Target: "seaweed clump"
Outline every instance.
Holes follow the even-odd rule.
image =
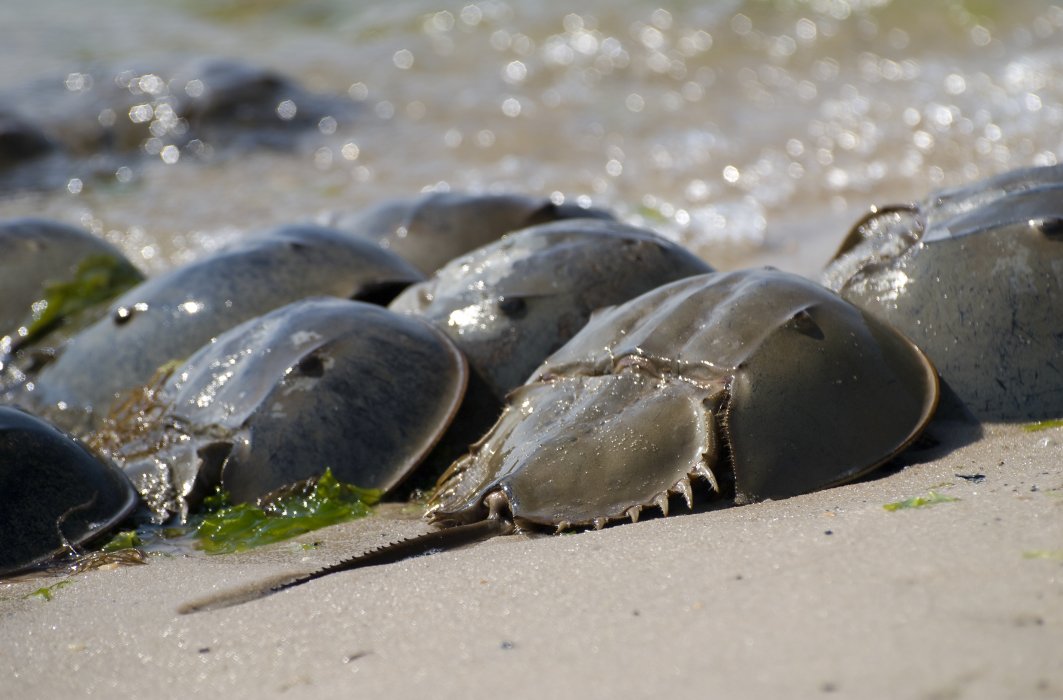
[[[338,482],[327,468],[322,476],[304,481],[276,492],[256,503],[230,504],[226,493],[220,490],[205,500],[205,512],[190,522],[196,541],[196,547],[210,554],[233,553],[288,539],[327,526],[366,516],[382,496],[382,491],[362,488]]]
[[[77,265],[73,279],[50,283],[45,286],[43,298],[33,305],[32,317],[25,326],[25,334],[18,339],[18,346],[24,346],[35,342],[80,312],[115,297],[143,280],[143,275],[127,261],[104,254],[95,254],[85,258]]]

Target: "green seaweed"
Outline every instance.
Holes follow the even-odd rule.
[[[381,499],[382,492],[338,482],[329,469],[322,476],[292,485],[267,498],[264,504],[231,504],[227,493],[219,489],[205,498],[199,510],[186,523],[173,525],[142,524],[135,529],[118,533],[91,556],[103,558],[99,563],[145,563],[149,555],[186,554],[197,549],[212,554],[233,553],[284,540],[323,527],[368,515],[371,507]],[[304,549],[314,549],[319,543],[311,542],[297,545]],[[119,559],[122,554],[131,556]]]
[[[72,581],[68,580],[62,580],[54,584],[37,589],[25,595],[24,598],[38,597],[46,601],[51,601],[58,590],[72,584]]]
[[[664,216],[658,208],[642,205],[638,208],[637,213],[644,218],[653,223],[660,224],[667,221],[667,217]]]
[[[1023,552],[1023,558],[1028,559],[1040,559],[1063,560],[1063,550],[1027,550]]]
[[[954,497],[943,495],[932,490],[925,496],[919,496],[883,505],[884,509],[891,512],[904,509],[924,507],[938,504],[948,502],[958,501],[959,499]]]
[[[142,274],[128,262],[111,255],[101,253],[88,256],[79,263],[71,280],[45,284],[43,298],[33,305],[32,320],[26,324],[26,334],[19,341],[21,346],[31,343],[50,332],[66,319],[87,308],[108,300],[143,280]]]
[[[205,505],[207,511],[195,525],[195,534],[199,548],[210,554],[232,553],[283,540],[323,527],[368,515],[370,506],[378,502],[382,494],[379,490],[364,489],[338,482],[329,469],[319,480],[307,482],[262,505],[250,504],[228,504],[224,494],[220,492],[211,497]]]
[[[1063,427],[1063,418],[1055,419],[1041,421],[1023,425],[1023,429],[1027,432],[1036,432]]]
[[[117,552],[123,550],[139,547],[144,543],[136,529],[117,533],[99,549],[103,552]]]

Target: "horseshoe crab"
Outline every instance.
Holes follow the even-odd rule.
[[[0,548],[0,576],[10,575],[42,563],[65,551],[107,533],[128,516],[140,501],[127,478],[111,464],[100,461],[79,443],[39,418],[10,407],[0,407]]]
[[[329,116],[342,122],[351,119],[355,106],[349,101],[311,93],[291,79],[274,71],[228,59],[212,57],[192,61],[177,70],[168,85],[173,95],[175,113],[186,121],[193,136],[212,143],[253,146],[291,147],[298,130],[316,127],[322,118]]]
[[[72,338],[56,360],[42,369],[33,388],[18,399],[50,415],[63,427],[73,430],[97,427],[120,393],[145,384],[162,364],[185,358],[213,337],[243,321],[302,298],[323,295],[387,302],[403,287],[422,278],[416,270],[390,252],[333,230],[312,226],[284,226],[247,238],[219,253],[151,279],[130,290],[112,303],[108,315]]]
[[[825,284],[850,301],[891,324],[910,337],[934,360],[943,380],[976,417],[992,420],[1034,420],[1063,416],[1063,234],[1063,165],[1014,171],[966,187],[934,193],[922,203],[876,209],[855,226],[823,274]]]
[[[526,384],[510,394],[505,412],[491,431],[443,475],[429,502],[426,519],[446,529],[392,545],[312,573],[184,606],[184,613],[239,603],[335,572],[383,563],[524,528],[602,527],[615,519],[637,521],[643,508],[655,507],[668,514],[670,496],[678,495],[692,505],[695,486],[739,504],[766,498],[783,498],[856,480],[899,453],[917,437],[933,415],[938,396],[937,376],[929,360],[903,335],[817,284],[791,274],[765,269],[701,275],[668,284],[616,307],[602,310],[568,343],[544,363]]]
[[[585,325],[594,310],[625,301],[668,282],[713,270],[710,266],[686,250],[646,230],[609,220],[580,219],[538,225],[513,233],[446,264],[428,280],[409,287],[388,306],[393,310],[418,315],[436,324],[462,349],[475,372],[482,378],[498,400],[525,381],[534,369]]]
[[[739,504],[770,498],[784,498],[852,481],[887,461],[913,441],[931,417],[937,398],[937,376],[927,358],[904,336],[813,283],[772,269],[695,276],[658,288],[623,305],[603,311],[510,396],[506,410],[491,432],[443,476],[426,513],[431,522],[462,523],[483,518],[489,493],[501,493],[516,523],[565,529],[625,518],[637,520],[641,508],[656,506],[666,513],[669,494],[691,498],[693,478],[706,482],[715,493],[731,497]]]
[[[40,158],[52,152],[55,148],[55,144],[31,123],[0,108],[0,171]]]
[[[513,194],[470,194],[450,192],[434,192],[422,196],[385,202],[364,211],[352,214],[324,214],[321,223],[358,235],[398,254],[426,274],[430,274],[452,259],[496,240],[504,234],[534,225],[563,219],[580,218],[613,219],[612,215],[602,210],[564,203],[558,204],[549,199]]]
[[[15,192],[58,187],[70,181],[71,165],[56,143],[33,123],[16,114],[0,96],[0,195],[8,195]]]
[[[88,232],[63,223],[35,218],[19,218],[0,222],[0,339],[0,353],[5,354],[43,335],[80,310],[109,299],[144,278],[117,248]]]
[[[126,471],[160,522],[174,512],[182,517],[219,483],[235,502],[253,501],[281,487],[315,476],[330,467],[337,479],[366,488],[390,490],[427,454],[454,416],[466,386],[466,361],[445,335],[426,322],[362,302],[319,298],[296,302],[235,327],[200,349],[161,383],[114,413],[93,444],[109,452]]]
[[[316,126],[323,117],[330,116],[341,122],[348,121],[357,108],[349,99],[312,93],[290,78],[272,70],[226,58],[211,57],[144,66],[90,64],[64,76],[50,76],[28,82],[0,96],[10,113],[9,120],[17,129],[19,151],[40,152],[43,143],[53,143],[76,156],[96,156],[139,150],[149,138],[160,140],[165,144],[183,147],[197,139],[219,149],[227,147],[292,147],[299,135]],[[30,124],[44,132],[34,139],[17,121]]]

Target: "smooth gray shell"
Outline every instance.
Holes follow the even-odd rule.
[[[467,374],[464,358],[443,334],[423,321],[360,302],[321,298],[295,302],[230,330],[194,354],[147,400],[126,405],[109,423],[114,458],[122,465],[160,520],[175,512],[182,516],[219,482],[236,502],[252,501],[280,487],[332,470],[338,480],[367,488],[391,490],[420,462],[449,424],[464,393]]]
[[[390,309],[423,316],[445,331],[466,355],[472,367],[500,401],[510,391],[524,382],[540,363],[578,332],[596,309],[620,303],[674,280],[712,271],[711,267],[688,251],[648,231],[613,221],[583,219],[543,224],[519,231],[448,263],[427,281],[411,286],[392,302]]]
[[[617,518],[637,519],[641,508],[655,504],[667,513],[669,494],[681,494],[691,503],[692,480],[708,482],[712,489],[741,503],[766,498],[782,498],[839,484],[866,474],[910,444],[930,419],[937,401],[936,373],[921,352],[903,336],[820,286],[796,276],[768,269],[703,275],[672,283],[596,315],[576,337],[548,359],[527,383],[511,394],[504,414],[491,432],[443,476],[429,505],[428,519],[438,522],[470,522],[485,516],[484,498],[501,491],[516,521],[565,528],[571,525],[602,524]]]
[[[78,442],[42,420],[10,407],[0,407],[0,577],[46,561],[76,546],[106,533],[128,516],[138,503],[136,493],[126,477],[112,465],[101,461]]]
[[[18,328],[33,318],[33,304],[44,298],[47,285],[71,281],[76,276],[78,265],[90,257],[102,256],[112,260],[131,277],[141,276],[117,248],[91,233],[63,223],[37,218],[19,218],[0,221],[0,338],[6,335],[16,337]]]
[[[963,188],[936,193],[918,205],[886,208],[858,223],[823,275],[826,284],[847,299],[897,327],[921,347],[933,360],[943,380],[978,418],[993,420],[1028,420],[1063,416],[1063,165],[1012,172]]]
[[[232,247],[144,282],[113,301],[108,315],[73,338],[56,361],[45,367],[37,378],[36,389],[25,399],[43,410],[52,410],[62,401],[67,410],[51,412],[57,422],[71,430],[98,426],[98,419],[107,413],[120,393],[145,384],[163,363],[184,359],[220,333],[248,319],[303,298],[320,295],[388,301],[397,290],[421,278],[420,273],[393,254],[333,230],[312,226],[285,226],[243,239]]]
[[[496,240],[505,234],[534,225],[562,219],[579,218],[613,219],[612,215],[600,209],[586,208],[571,204],[556,204],[549,199],[515,194],[470,194],[451,192],[435,192],[416,197],[385,202],[356,214],[330,214],[323,219],[327,224],[373,241],[398,254],[426,274],[430,274],[452,259]]]

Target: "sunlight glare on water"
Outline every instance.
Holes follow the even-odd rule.
[[[723,269],[765,262],[814,276],[851,224],[872,204],[920,199],[930,191],[1018,167],[1057,163],[1063,142],[1063,9],[1050,2],[1018,0],[1002,5],[980,2],[793,1],[692,3],[590,2],[569,8],[526,0],[444,3],[419,0],[364,6],[329,0],[300,3],[189,0],[164,6],[117,0],[83,3],[49,0],[0,9],[0,26],[21,28],[0,45],[0,96],[0,107],[27,105],[45,123],[48,91],[101,94],[100,65],[142,94],[143,100],[123,113],[105,106],[83,116],[88,120],[141,120],[153,126],[137,160],[62,179],[64,186],[0,197],[0,216],[45,215],[84,225],[120,244],[143,268],[158,270],[201,254],[253,229],[310,218],[322,210],[350,210],[428,189],[528,192],[611,207],[625,219],[663,231]],[[159,76],[196,56],[217,55],[221,46],[226,56],[284,72],[310,90],[337,96],[355,110],[352,120],[325,114],[293,151],[258,149],[224,156],[215,143],[169,141],[182,127],[166,109],[166,91],[202,89],[202,84],[168,85]],[[276,104],[281,119],[301,118],[298,99]]]

